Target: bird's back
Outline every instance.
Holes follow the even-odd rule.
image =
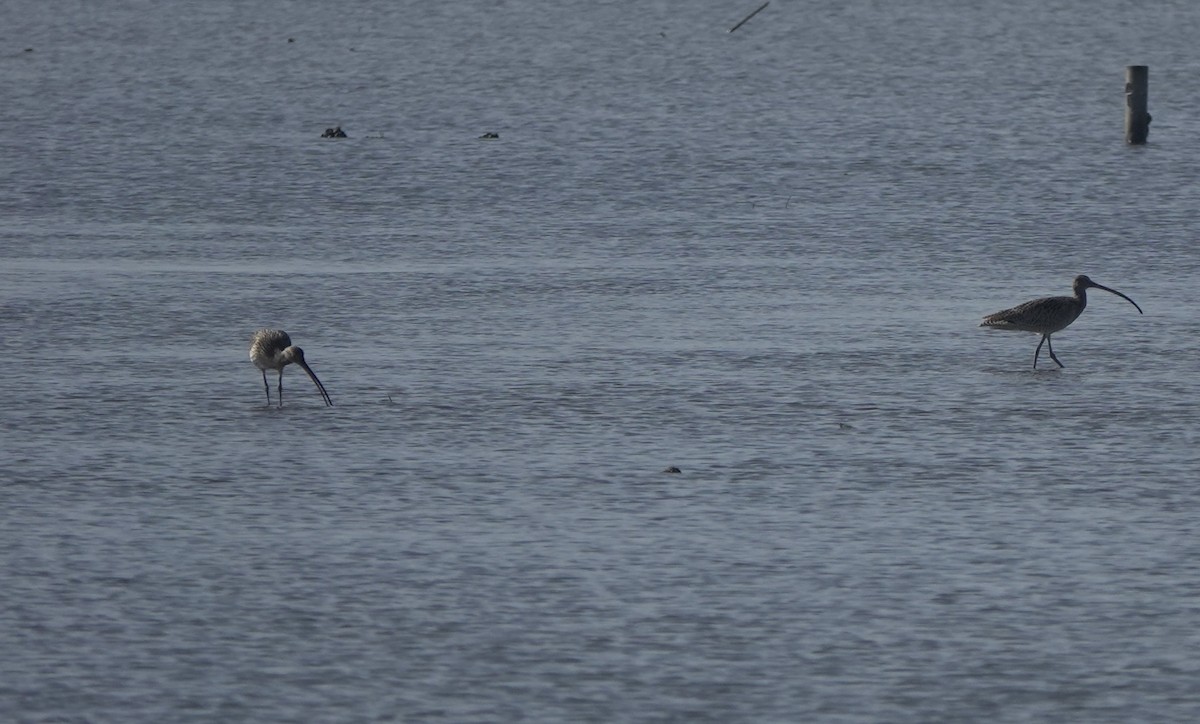
[[[1056,296],[1037,299],[984,317],[980,326],[1002,329],[1034,332],[1042,334],[1051,334],[1068,326],[1082,313],[1082,306],[1075,297]]]
[[[287,333],[282,330],[274,329],[261,329],[254,333],[251,343],[249,353],[251,361],[260,369],[276,369],[275,357],[283,350],[291,346],[291,340]]]

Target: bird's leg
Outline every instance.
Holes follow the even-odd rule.
[[[270,405],[269,384],[266,377],[265,370],[261,370],[264,384],[265,391],[266,389],[267,402],[268,408]]]
[[[1052,343],[1050,340],[1050,335],[1046,335],[1046,339],[1049,353],[1053,361],[1061,368],[1066,368],[1058,359],[1053,352]]]
[[[1038,357],[1040,353],[1041,346],[1047,341],[1049,335],[1043,335],[1041,340],[1036,350],[1033,365],[1034,369],[1036,369]]]
[[[282,383],[282,376],[283,372],[282,367],[279,371],[278,384],[278,405],[281,409],[282,405],[282,398],[283,394]]]

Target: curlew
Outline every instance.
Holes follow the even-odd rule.
[[[998,329],[1033,332],[1043,335],[1034,355],[1035,370],[1042,343],[1047,344],[1051,358],[1060,368],[1064,367],[1053,352],[1051,335],[1067,327],[1077,319],[1087,306],[1086,289],[1091,288],[1101,289],[1126,299],[1142,313],[1141,308],[1132,299],[1120,292],[1094,282],[1085,275],[1078,275],[1073,282],[1073,296],[1058,296],[1035,299],[1010,309],[1004,310],[984,317],[980,326]]]
[[[269,369],[278,371],[278,405],[282,408],[282,378],[284,367],[289,364],[294,363],[300,366],[315,384],[328,407],[333,405],[326,390],[313,371],[306,362],[302,348],[292,345],[290,338],[285,331],[274,329],[261,329],[254,333],[251,343],[249,353],[251,361],[262,373],[267,396],[267,405],[270,406],[270,394],[266,374]]]

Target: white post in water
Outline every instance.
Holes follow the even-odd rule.
[[[1125,90],[1126,99],[1125,122],[1125,136],[1127,144],[1146,144],[1151,117],[1147,110],[1148,100],[1148,66],[1127,66]]]

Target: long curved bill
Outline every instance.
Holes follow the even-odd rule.
[[[1123,298],[1132,304],[1138,309],[1139,313],[1144,314],[1144,313],[1140,307],[1136,302],[1127,296],[1120,292],[1102,285],[1092,282],[1091,286],[1106,291]]]
[[[317,387],[327,406],[334,406],[326,390],[313,371],[304,360],[297,360],[298,365],[302,368]]]

